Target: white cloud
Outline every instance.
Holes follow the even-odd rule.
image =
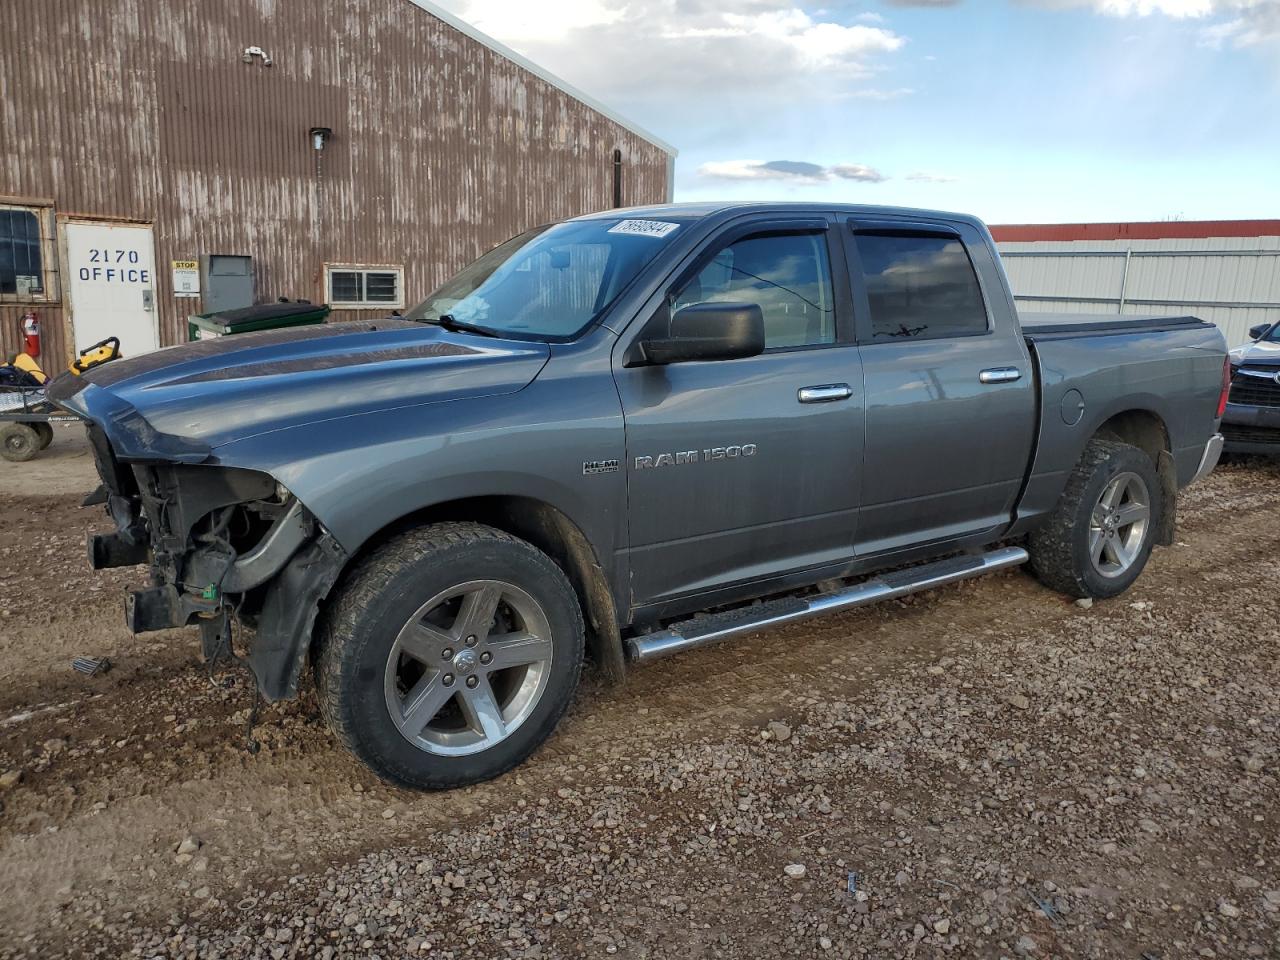
[[[563,42],[573,31],[609,26],[622,20],[626,14],[625,6],[611,4],[606,0],[480,0],[476,2],[456,0],[442,4],[478,29],[505,42],[544,43]]]
[[[904,179],[915,182],[940,184],[957,182],[958,178],[953,176],[921,171],[916,171],[906,175]]]
[[[1089,7],[1100,14],[1122,18],[1142,18],[1160,15],[1173,19],[1207,21],[1201,29],[1201,39],[1208,46],[1219,47],[1227,44],[1237,47],[1250,47],[1270,43],[1280,44],[1280,0],[1022,0],[1039,6],[1056,7]]]
[[[842,164],[830,167],[829,171],[832,176],[839,179],[852,180],[863,182],[882,182],[888,178],[874,168],[860,164]]]
[[[728,160],[705,163],[698,168],[699,176],[707,179],[737,181],[777,181],[803,185],[814,185],[838,179],[877,183],[888,178],[872,167],[861,164],[839,164],[827,167],[806,161],[788,161]]]
[[[765,98],[794,100],[797,95],[834,97],[876,72],[882,58],[902,49],[907,39],[875,22],[845,22],[829,11],[809,12],[785,0],[744,0],[727,9],[712,0],[655,0],[641,5],[622,0],[440,0],[453,13],[595,95],[622,106],[639,101],[653,103],[677,97],[676,110],[693,97],[707,110],[719,99]],[[789,85],[808,84],[803,92]]]
[[[1261,2],[1248,2],[1237,5],[1236,15],[1230,19],[1206,28],[1203,33],[1204,43],[1215,47],[1227,44],[1240,48],[1257,46],[1270,43],[1280,45],[1280,0],[1261,0]]]
[[[1114,16],[1148,16],[1157,13],[1176,18],[1197,18],[1207,16],[1214,12],[1215,0],[1096,0],[1094,6],[1099,12]]]

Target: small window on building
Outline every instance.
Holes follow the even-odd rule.
[[[877,343],[903,339],[964,336],[986,333],[988,328],[987,314],[976,274],[962,243],[957,239],[934,236],[860,234],[855,237],[870,306],[873,337]]]
[[[46,232],[43,228],[47,213],[46,209],[4,205],[0,205],[0,299],[10,302],[42,301],[53,298],[47,287],[46,272],[50,266],[46,261]]]
[[[403,283],[403,270],[399,267],[371,267],[340,265],[332,265],[327,268],[327,297],[331,306],[337,308],[402,308],[404,304]]]

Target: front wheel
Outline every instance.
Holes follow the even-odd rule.
[[[1028,544],[1033,573],[1047,586],[1072,596],[1105,599],[1122,593],[1137,579],[1148,560],[1163,510],[1162,487],[1154,464],[1144,451],[1123,442],[1097,439],[1090,441],[1069,478],[1063,496],[1047,521],[1030,535]]]
[[[342,588],[320,629],[315,670],[322,710],[335,733],[361,759],[383,778],[408,786],[431,789],[462,786],[495,777],[525,760],[550,734],[570,703],[579,676],[584,652],[584,625],[576,596],[563,571],[535,547],[504,532],[474,523],[445,523],[416,530],[386,544],[364,560]]]

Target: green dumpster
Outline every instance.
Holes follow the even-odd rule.
[[[188,316],[189,340],[193,341],[213,338],[247,332],[322,323],[330,313],[330,307],[326,304],[296,303],[271,303],[232,310]]]

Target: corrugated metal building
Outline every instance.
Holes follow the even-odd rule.
[[[1012,225],[992,226],[1020,310],[1107,314],[1194,315],[1219,325],[1231,346],[1244,341],[1251,325],[1280,321],[1280,220],[1192,221],[1078,224]]]
[[[8,0],[0,52],[0,345],[6,353],[19,349],[20,317],[33,307],[43,322],[45,366],[58,368],[74,349],[118,332],[129,353],[186,339],[186,316],[234,300],[246,257],[252,257],[252,296],[259,302],[285,297],[335,303],[334,319],[357,319],[415,303],[460,266],[507,237],[539,223],[612,206],[669,200],[674,149],[424,0],[220,0],[216,3],[173,0]]]

